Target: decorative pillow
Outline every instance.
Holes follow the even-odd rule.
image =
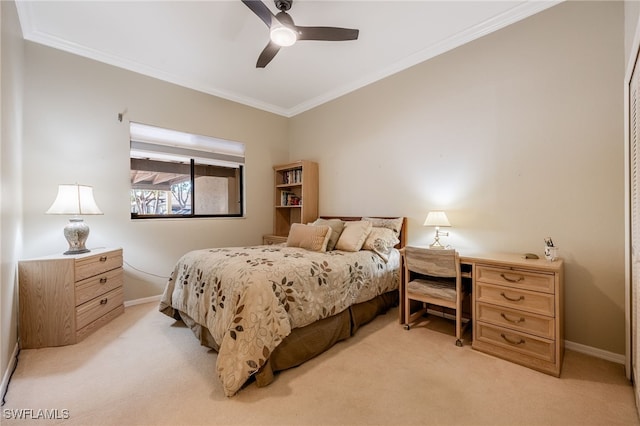
[[[325,251],[331,234],[331,228],[327,226],[304,225],[304,224],[295,223],[291,226],[287,241],[287,247],[298,247],[313,251],[321,252]]]
[[[403,221],[403,217],[387,219],[385,218],[378,218],[364,217],[360,220],[366,220],[371,222],[373,227],[380,227],[392,229],[395,233],[396,236],[399,236],[402,228]]]
[[[327,245],[326,251],[330,251],[334,249],[339,238],[344,228],[344,222],[339,219],[325,219],[319,218],[312,224],[318,226],[328,226],[332,229],[328,244]]]
[[[399,240],[392,229],[381,227],[373,227],[370,233],[364,243],[362,249],[373,251],[379,255],[385,262],[388,261],[389,254],[394,246],[399,243]]]
[[[337,242],[335,248],[339,250],[355,252],[360,251],[363,245],[365,240],[371,231],[372,227],[371,221],[346,221],[345,224],[344,229]]]

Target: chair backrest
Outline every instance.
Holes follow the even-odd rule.
[[[405,261],[408,269],[421,274],[438,277],[451,277],[449,278],[459,277],[460,273],[460,265],[459,256],[455,249],[426,249],[408,246],[405,249]]]

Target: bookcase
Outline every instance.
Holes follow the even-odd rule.
[[[318,216],[318,185],[319,179],[317,162],[302,160],[286,164],[274,166],[275,194],[274,236],[287,237],[292,223],[307,223],[316,220]]]

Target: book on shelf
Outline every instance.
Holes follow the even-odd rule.
[[[282,191],[281,194],[281,206],[293,206],[302,205],[302,201],[300,197],[298,197],[295,193],[288,191]]]
[[[294,169],[292,170],[288,170],[283,173],[283,183],[286,184],[294,184],[301,183],[302,181],[302,169]]]

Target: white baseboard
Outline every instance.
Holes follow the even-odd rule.
[[[162,295],[155,295],[157,296],[152,296],[144,298],[136,299],[124,302],[124,306],[127,307],[142,304],[154,302],[159,302],[161,299]]]
[[[565,348],[581,353],[589,355],[606,360],[625,365],[625,354],[619,354],[588,346],[581,344],[565,340]]]
[[[2,381],[0,387],[0,396],[5,395],[9,382],[11,375],[17,363],[17,358],[19,350],[19,342],[16,342],[13,352],[11,356],[6,370],[3,376]]]
[[[619,354],[581,344],[565,340],[565,348],[571,350],[620,364],[625,364],[625,358],[624,354]],[[159,302],[161,298],[161,295],[148,297],[124,302],[125,307],[141,304],[155,302]],[[429,309],[428,313],[444,317],[450,319],[455,320],[455,316],[435,310]]]
[[[571,350],[598,358],[624,365],[625,363],[625,355],[611,352],[600,349],[577,343],[565,340],[565,348]],[[455,316],[453,315],[436,310],[428,309],[428,313],[439,316],[443,316],[448,319],[455,321]]]

